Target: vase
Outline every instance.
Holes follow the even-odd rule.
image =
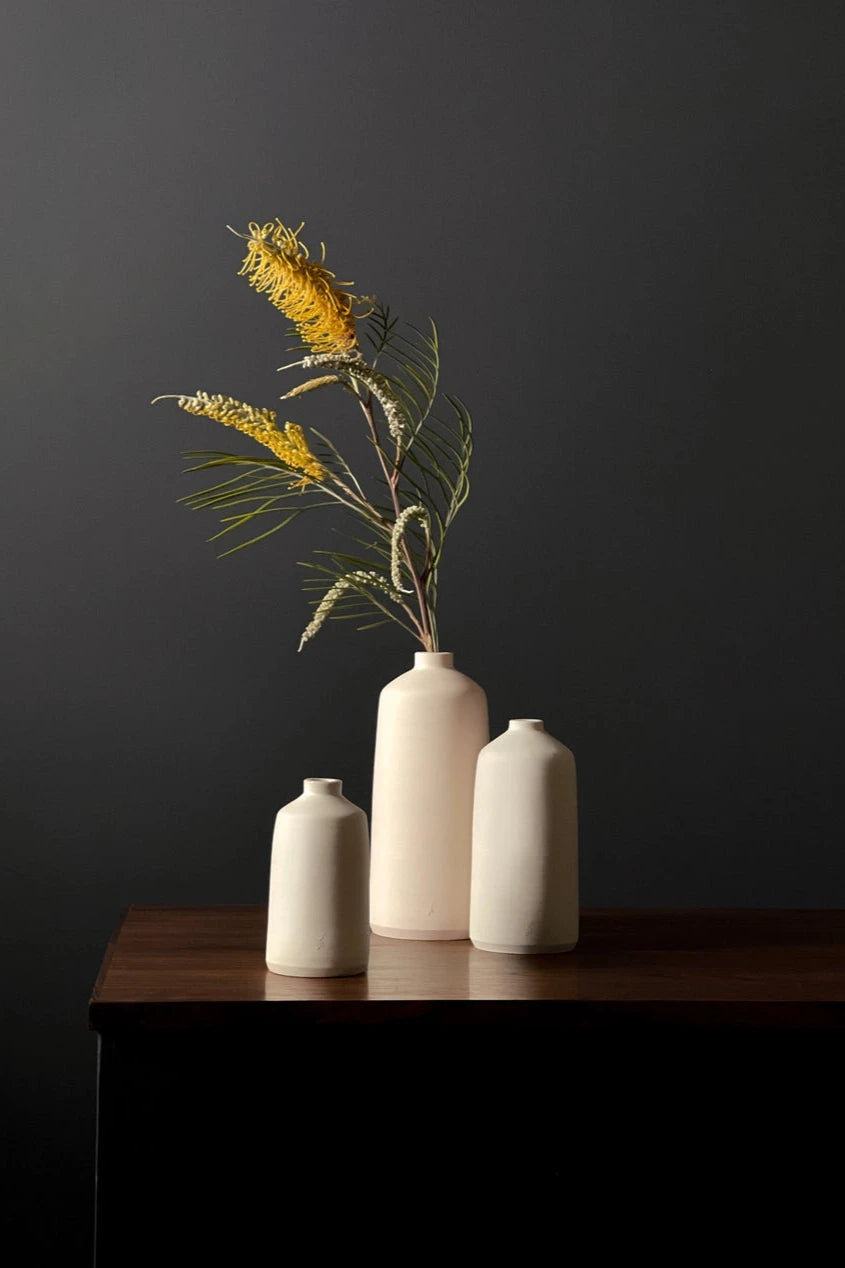
[[[474,805],[470,934],[474,946],[485,951],[517,954],[571,951],[577,942],[579,923],[576,775],[573,753],[545,731],[542,721],[535,719],[510,720],[509,729],[486,746],[478,758]]]
[[[311,778],[305,779],[302,795],[282,808],[276,817],[272,848],[266,952],[267,969],[281,975],[301,977],[335,977],[366,972],[369,952],[368,876],[369,852],[366,814],[342,795],[342,780]]]
[[[412,669],[384,687],[379,700],[373,783],[370,907],[373,931],[386,937],[412,939],[461,939],[468,938],[473,796],[476,760],[489,737],[486,695],[478,685],[454,668],[451,652],[419,652]]]

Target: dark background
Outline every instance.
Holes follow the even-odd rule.
[[[221,427],[148,402],[156,393],[205,389],[272,406],[281,391],[285,321],[237,275],[242,252],[223,226],[280,217],[329,247],[329,265],[415,322],[437,316],[444,348],[444,386],[469,402],[478,428],[473,490],[445,557],[441,599],[442,644],[488,690],[494,734],[513,716],[537,715],[577,753],[584,904],[845,906],[840,797],[842,472],[842,66],[845,13],[839,3],[450,2],[28,3],[6,5],[2,22],[3,148],[3,554],[4,1048],[11,1129],[11,1206],[30,1222],[30,1251],[86,1248],[90,1229],[95,1042],[86,1032],[86,1001],[107,939],[125,904],[263,901],[273,814],[309,774],[343,776],[347,795],[366,807],[378,688],[408,666],[413,648],[392,628],[365,635],[334,624],[297,658],[297,639],[307,617],[296,561],[332,537],[314,519],[220,563],[206,541],[217,521],[176,505],[194,478],[180,475],[183,448],[240,447]],[[358,426],[312,398],[286,416],[335,430]]]

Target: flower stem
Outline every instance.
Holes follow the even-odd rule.
[[[389,527],[389,522],[365,499],[357,495],[352,489],[336,476],[331,476],[333,483],[341,488],[354,501],[350,501],[323,483],[317,482],[319,488],[326,492],[332,500],[352,510],[356,510],[356,504],[367,512],[376,525],[385,525]],[[413,624],[417,637],[425,648],[429,648],[426,639],[426,631],[417,615],[409,605],[403,602],[400,606]],[[376,602],[375,606],[379,607],[389,616],[390,612],[380,604]],[[400,621],[404,628],[409,628]]]
[[[372,440],[376,450],[383,473],[389,487],[395,515],[397,519],[401,513],[398,491],[398,481],[400,476],[399,449],[397,445],[397,458],[393,463],[393,470],[389,470],[387,460],[379,440],[374,418],[372,404],[372,393],[368,393],[366,399],[359,396],[359,402],[366,419]],[[419,610],[419,621],[415,622],[420,628],[420,640],[426,652],[436,650],[429,609],[424,586],[416,570],[411,552],[407,542],[403,540],[403,552],[411,576]]]

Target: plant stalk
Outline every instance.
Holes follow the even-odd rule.
[[[367,399],[359,398],[382,469],[390,491],[396,519],[401,513],[397,487],[400,474],[399,453],[397,446],[397,460],[393,465],[393,470],[389,471],[387,462],[379,440],[372,409],[372,394],[368,393]],[[420,639],[426,651],[436,651],[429,610],[424,587],[414,565],[413,558],[407,542],[403,540],[403,551],[412,580],[420,614],[419,625],[421,630]]]

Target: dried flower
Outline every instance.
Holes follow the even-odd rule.
[[[314,261],[299,236],[304,225],[293,231],[278,220],[262,225],[249,223],[241,275],[287,317],[298,334],[295,365],[313,374],[281,397],[286,401],[332,385],[343,389],[335,398],[360,408],[366,427],[363,437],[374,450],[380,483],[371,491],[330,437],[317,432],[319,456],[311,450],[301,427],[291,422],[281,424],[273,410],[260,409],[230,397],[201,392],[173,397],[186,412],[212,418],[251,437],[274,455],[204,453],[185,455],[203,460],[190,471],[214,471],[214,483],[181,500],[194,510],[219,510],[222,528],[211,540],[254,526],[232,550],[259,543],[312,509],[333,506],[359,522],[352,534],[355,554],[332,548],[318,551],[317,580],[306,587],[318,592],[299,649],[311,640],[327,619],[365,619],[358,629],[372,629],[391,619],[430,652],[439,646],[436,614],[437,580],[446,534],[469,492],[468,469],[473,448],[472,419],[459,397],[445,397],[450,412],[442,417],[434,412],[439,382],[439,340],[435,324],[424,330],[401,322],[377,299],[352,295],[352,282],[339,282],[325,264],[325,246]],[[374,364],[367,363],[358,339],[357,321],[366,318]],[[307,489],[316,482],[319,490],[301,498],[291,491]],[[221,482],[219,467],[233,468],[237,473]]]
[[[263,294],[294,323],[304,342],[316,352],[348,351],[357,347],[357,334],[353,308],[355,297],[339,289],[353,284],[334,281],[334,274],[325,268],[322,261],[311,260],[307,249],[298,236],[304,225],[293,231],[277,220],[261,226],[250,222],[247,251],[240,274],[248,276],[250,285]]]
[[[356,570],[341,577],[329,588],[317,608],[311,621],[302,634],[298,650],[301,651],[304,645],[314,637],[328,618],[334,606],[344,592],[351,588],[375,588],[384,593],[395,602],[401,602],[401,598],[376,571]]]
[[[291,422],[285,423],[284,431],[278,430],[276,413],[268,409],[260,409],[227,396],[199,391],[192,396],[179,396],[178,405],[191,414],[205,416],[232,427],[251,437],[269,449],[289,468],[304,473],[303,478],[292,486],[305,488],[311,481],[326,478],[326,470],[310,450],[301,427]]]
[[[401,443],[407,431],[407,418],[400,400],[386,376],[367,364],[356,354],[334,354],[329,353],[306,356],[299,364],[304,368],[328,368],[344,373],[360,382],[371,391],[382,406],[390,435],[397,444]]]
[[[281,397],[282,400],[288,399],[300,396],[323,387],[341,382],[339,375],[331,374],[314,378],[307,381],[296,386]]]
[[[422,504],[416,504],[405,508],[397,518],[393,527],[391,538],[391,578],[395,588],[406,593],[412,593],[411,588],[402,586],[402,559],[401,554],[405,530],[410,520],[416,519],[424,526],[427,540],[430,532],[430,521],[428,512]]]

